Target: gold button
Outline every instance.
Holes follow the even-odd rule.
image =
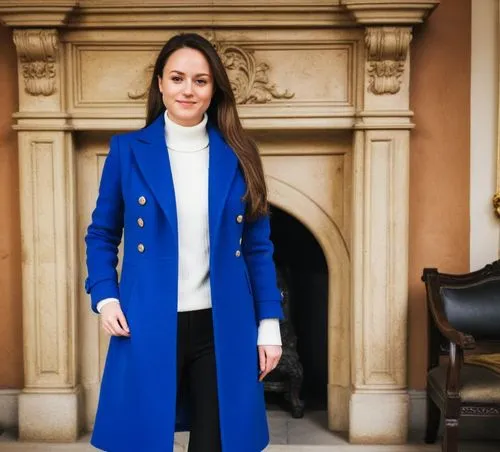
[[[144,205],[146,204],[146,198],[144,196],[140,196],[138,199],[138,203],[143,206]]]
[[[242,223],[243,219],[243,215],[239,214],[241,215],[238,215],[236,218],[236,220],[238,223]]]
[[[138,226],[142,228],[143,226],[144,228],[144,221],[143,219],[139,217],[137,220],[137,222]]]
[[[235,256],[237,257],[240,257],[241,253],[240,250],[238,250],[235,252]]]
[[[141,253],[143,253],[145,250],[145,246],[141,243],[139,243],[137,247],[138,251]]]

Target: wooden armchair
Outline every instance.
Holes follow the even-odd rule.
[[[487,417],[500,416],[500,366],[486,362],[499,355],[486,355],[485,364],[490,364],[490,368],[483,365],[469,364],[469,354],[466,353],[464,363],[464,350],[469,350],[477,347],[492,350],[491,346],[499,345],[500,337],[500,261],[497,261],[478,271],[461,275],[439,273],[437,269],[429,268],[424,269],[422,279],[425,283],[429,318],[429,355],[427,379],[427,420],[426,443],[432,443],[436,441],[440,420],[440,412],[444,414],[445,423],[442,452],[458,452],[458,440],[459,420],[461,416],[480,416]],[[445,353],[449,355],[448,363],[441,363],[440,356]]]

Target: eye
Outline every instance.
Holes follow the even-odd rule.
[[[203,86],[207,84],[207,80],[201,79],[197,80],[196,79],[196,83],[201,86]]]
[[[171,79],[173,82],[177,83],[182,81],[182,78],[178,76],[172,76]]]

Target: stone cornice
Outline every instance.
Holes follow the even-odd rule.
[[[0,21],[11,27],[32,27],[36,28],[45,27],[57,27],[64,26],[68,21],[70,15],[77,6],[78,1],[72,0],[49,0],[41,2],[34,0],[0,0]]]
[[[256,27],[262,28],[283,27],[299,27],[352,26],[358,24],[380,25],[385,24],[404,24],[409,25],[422,22],[440,0],[312,0],[305,5],[303,1],[295,0],[256,1],[230,0],[145,0],[141,2],[110,0],[48,0],[41,5],[39,0],[0,0],[0,20],[10,27],[62,27],[69,25],[73,28],[101,28],[105,27],[122,28],[131,27],[135,28],[172,27],[178,28],[181,23],[183,28],[216,27]]]
[[[432,11],[440,2],[440,0],[340,0],[340,2],[346,9],[352,13],[357,24],[369,25],[400,24],[410,25],[422,23]]]

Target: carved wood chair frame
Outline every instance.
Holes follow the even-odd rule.
[[[441,414],[443,412],[445,421],[442,448],[442,452],[458,452],[458,438],[459,420],[461,416],[492,417],[500,416],[500,404],[466,403],[461,400],[460,390],[461,384],[461,371],[464,365],[464,350],[473,350],[479,345],[490,344],[494,341],[478,341],[471,335],[456,329],[449,323],[444,310],[440,289],[444,287],[461,287],[474,285],[492,279],[500,278],[500,259],[477,271],[459,275],[453,274],[439,273],[436,268],[425,268],[422,277],[426,287],[428,314],[428,372],[440,364],[440,357],[447,353],[449,359],[447,368],[446,387],[446,394],[439,394],[427,383],[427,426],[425,442],[434,443],[437,437]],[[498,341],[493,343],[498,346]]]

